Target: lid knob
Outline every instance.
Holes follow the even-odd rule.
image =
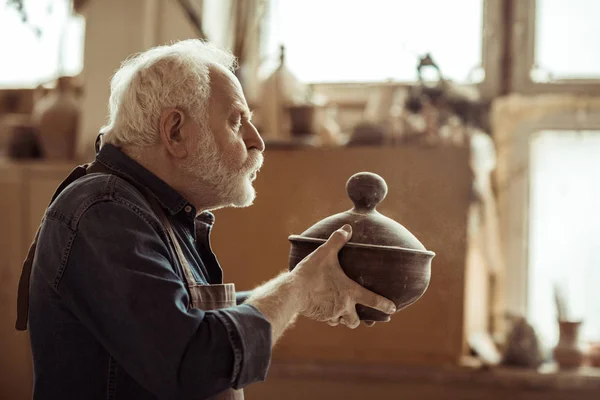
[[[386,197],[388,189],[385,181],[383,178],[376,174],[368,172],[360,172],[350,177],[346,185],[347,194],[354,204],[356,211],[373,211],[379,203]]]

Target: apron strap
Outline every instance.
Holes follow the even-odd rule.
[[[178,259],[183,269],[184,275],[188,288],[192,287],[197,284],[192,272],[191,268],[181,248],[178,240],[175,234],[171,223],[168,219],[162,208],[154,196],[150,194],[147,188],[146,190],[148,193],[146,196],[153,210],[158,216],[172,244]]]

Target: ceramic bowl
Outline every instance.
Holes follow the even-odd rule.
[[[375,207],[387,196],[387,185],[381,176],[368,172],[361,172],[350,177],[346,184],[347,193],[354,205],[352,209],[323,219],[299,235],[290,235],[291,249],[289,259],[289,267],[292,271],[297,264],[326,241],[333,232],[348,223],[353,227],[353,235],[349,242],[343,247],[338,256],[341,267],[349,277],[364,287],[393,301],[399,311],[416,302],[427,290],[431,276],[431,264],[435,253],[426,249],[424,245],[409,231],[402,225],[378,212]],[[360,320],[382,321],[387,319],[388,315],[365,306],[357,305],[357,312]]]

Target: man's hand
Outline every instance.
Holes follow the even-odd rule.
[[[346,276],[339,264],[338,253],[351,237],[351,227],[347,225],[333,233],[329,240],[299,263],[292,272],[285,272],[253,290],[252,295],[245,303],[256,307],[272,324],[272,344],[276,343],[298,314],[304,315],[319,321],[327,322],[331,325],[343,324],[354,329],[361,323],[354,307],[359,304],[374,308],[388,314],[393,314],[396,310],[393,302],[366,289]],[[373,322],[364,321],[369,327]]]
[[[338,260],[338,253],[349,240],[352,234],[351,225],[346,225],[331,235],[327,242],[322,245],[298,264],[292,272],[295,282],[300,285],[301,301],[300,314],[315,320],[325,322],[333,326],[340,323],[352,329],[356,328],[361,323],[354,307],[359,304],[373,308],[388,314],[393,314],[396,310],[393,302],[368,290],[352,280],[343,272]],[[373,324],[367,323],[368,327]]]

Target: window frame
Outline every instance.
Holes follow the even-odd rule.
[[[537,94],[567,92],[577,94],[596,95],[600,94],[600,79],[560,79],[550,82],[536,82],[531,79],[531,71],[535,65],[536,11],[537,0],[519,0],[513,2],[514,12],[514,17],[511,29],[512,42],[511,51],[511,67],[512,71],[511,92],[531,94]]]
[[[505,272],[506,291],[505,295],[507,311],[512,314],[527,316],[529,308],[528,299],[529,277],[529,233],[530,189],[531,173],[530,166],[532,137],[539,131],[548,130],[564,130],[568,131],[587,130],[600,130],[600,108],[587,109],[563,110],[557,113],[551,113],[539,119],[534,117],[520,121],[512,132],[504,132],[511,136],[499,146],[500,150],[498,155],[499,163],[503,164],[505,169],[505,175],[517,175],[512,178],[505,177],[505,187],[499,192],[499,210],[502,216],[501,236],[504,240],[503,246],[506,257]],[[497,142],[503,138],[496,138]]]
[[[503,25],[502,16],[503,0],[483,0],[481,59],[481,66],[485,75],[482,81],[473,85],[480,90],[482,98],[491,99],[501,93],[502,79],[502,70],[501,65],[503,49]],[[326,95],[330,101],[350,108],[364,106],[373,90],[383,87],[407,87],[417,82],[396,80],[398,81],[362,82],[332,82],[306,83],[317,92]]]
[[[37,73],[35,77],[28,80],[19,80],[4,82],[0,83],[0,90],[21,90],[19,89],[31,90],[41,86],[46,87],[53,87],[56,81],[61,75],[70,76],[79,76],[83,74],[84,70],[83,59],[84,59],[86,36],[86,25],[87,21],[85,16],[79,12],[71,0],[60,0],[66,8],[65,20],[61,22],[55,18],[49,26],[59,27],[58,32],[53,32],[58,42],[56,48],[52,49],[55,53],[56,57],[56,63],[52,63],[53,71],[47,75]],[[80,68],[76,73],[65,66],[67,63],[66,50],[69,45],[68,37],[69,25],[78,19],[82,22],[83,39],[80,43],[81,47],[81,52],[78,56],[81,62]],[[27,26],[29,22],[20,21],[21,24],[24,29],[30,29],[33,27]],[[4,8],[13,8],[16,6],[7,4],[0,5],[0,11]],[[49,33],[43,32],[38,40],[43,40],[43,36]]]

